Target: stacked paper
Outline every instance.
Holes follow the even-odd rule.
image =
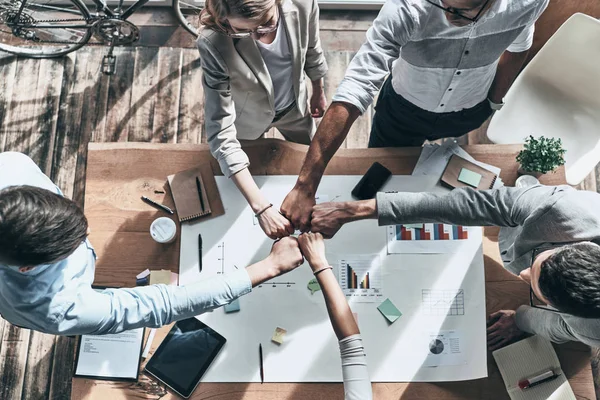
[[[499,176],[501,170],[497,167],[477,161],[457,144],[455,140],[447,140],[441,145],[433,143],[424,145],[421,154],[412,174],[414,176],[435,176],[438,183],[436,185],[439,187],[446,188],[439,182],[452,155],[455,154],[476,164],[498,176],[494,185],[494,189],[504,186],[503,182]]]

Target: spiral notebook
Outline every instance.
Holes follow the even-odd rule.
[[[492,353],[502,376],[509,395],[512,400],[577,400],[561,368],[560,363],[552,345],[548,340],[538,336],[533,336],[498,350]],[[550,369],[560,376],[552,380],[523,390],[518,387],[519,380],[527,379]]]
[[[469,187],[473,187],[480,190],[491,189],[493,188],[498,176],[492,172],[478,165],[455,154],[450,159],[441,178],[442,183],[452,188]],[[462,177],[466,174],[473,176],[480,176],[475,185],[467,183],[470,182]]]
[[[210,164],[206,163],[194,168],[188,170],[182,171],[168,177],[168,181],[170,186],[178,217],[180,222],[192,221],[201,218],[216,217],[225,213],[224,208],[218,190],[212,169]],[[197,178],[201,188],[199,191],[198,187]],[[202,201],[199,199],[202,194]]]

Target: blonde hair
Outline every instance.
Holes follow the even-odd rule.
[[[280,4],[282,0],[205,0],[205,6],[200,15],[200,25],[207,28],[224,33],[230,33],[231,29],[227,21],[228,17],[241,18],[253,21],[263,19],[266,13],[275,6]]]

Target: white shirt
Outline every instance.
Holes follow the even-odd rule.
[[[472,107],[485,100],[496,73],[498,61],[504,51],[521,52],[528,50],[532,45],[535,22],[547,6],[549,0],[495,0],[476,22],[463,27],[456,27],[448,22],[443,11],[423,0],[389,0],[384,5],[367,34],[367,40],[353,59],[333,99],[353,104],[363,113],[370,104],[388,74],[392,70],[392,85],[396,93],[415,105],[425,110],[438,113],[458,111]]]
[[[347,337],[339,341],[340,352],[342,361],[342,370],[345,396],[345,400],[373,400],[372,390],[367,367],[366,356],[360,334],[356,334]]]
[[[275,111],[280,111],[291,105],[295,100],[295,95],[293,87],[293,66],[292,55],[289,46],[287,32],[283,23],[283,18],[280,16],[275,38],[271,44],[266,44],[258,40],[255,40],[271,77],[274,90],[274,103]]]

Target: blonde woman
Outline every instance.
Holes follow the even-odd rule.
[[[328,70],[319,39],[319,10],[316,0],[206,0],[201,17],[202,25],[197,43],[201,55],[205,101],[205,127],[209,145],[224,174],[233,180],[258,218],[261,227],[268,237],[274,239],[286,236],[294,232],[292,224],[269,201],[260,191],[248,170],[249,160],[240,145],[239,139],[254,140],[272,127],[276,127],[286,139],[298,143],[309,144],[315,130],[314,118],[322,117],[327,103],[323,90],[323,78]],[[309,102],[305,80],[305,73],[312,82],[312,95]]]

